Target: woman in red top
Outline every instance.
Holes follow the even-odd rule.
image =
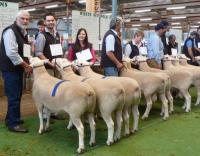
[[[95,53],[94,48],[93,50],[92,44],[88,42],[88,37],[86,29],[82,28],[81,27],[78,31],[74,45],[73,44],[70,48],[69,46],[67,58],[70,61],[77,60],[76,53],[83,51],[81,50],[85,50],[89,48],[92,56],[92,59],[90,60],[89,61],[94,64],[96,60]]]

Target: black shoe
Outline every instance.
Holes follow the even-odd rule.
[[[8,129],[10,132],[23,133],[27,133],[28,131],[28,130],[18,125],[14,127],[8,127]]]
[[[65,118],[59,115],[51,114],[50,118],[53,119],[60,120],[64,120]]]

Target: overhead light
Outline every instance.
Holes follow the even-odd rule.
[[[150,9],[146,9],[142,10],[135,10],[135,14],[136,13],[149,12],[152,10]]]
[[[156,26],[158,24],[154,23],[150,23],[152,24],[149,24],[149,26]]]
[[[79,3],[86,3],[86,0],[79,0]]]
[[[168,10],[172,10],[183,9],[187,8],[184,6],[181,6],[177,7],[171,7],[165,8]]]
[[[140,21],[151,21],[153,19],[151,18],[144,18],[140,19]]]
[[[170,18],[174,19],[183,19],[187,17],[185,16],[175,16]]]
[[[172,27],[172,29],[181,29],[183,27],[179,26],[174,26],[176,27]]]
[[[142,25],[138,24],[134,24],[131,26],[136,27],[140,27]]]
[[[51,8],[55,8],[59,6],[57,4],[55,5],[51,5],[44,7],[47,9]]]
[[[193,28],[198,28],[200,26],[194,25],[189,27]]]
[[[200,23],[199,21],[198,23]]]
[[[65,20],[68,18],[66,17],[61,18]]]
[[[31,11],[35,11],[37,9],[35,8],[29,8],[31,9],[26,9],[26,11],[31,12]]]
[[[176,23],[171,23],[171,25],[180,25],[180,23],[178,22]]]
[[[130,22],[131,20],[130,19],[126,19],[125,22]]]

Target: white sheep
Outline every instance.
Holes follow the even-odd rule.
[[[90,145],[93,145],[95,142],[95,124],[93,112],[94,112],[96,101],[96,95],[92,88],[88,85],[84,83],[79,82],[73,82],[60,80],[49,75],[46,70],[44,66],[44,61],[37,58],[30,58],[30,62],[33,67],[33,75],[34,79],[32,93],[33,99],[35,102],[38,111],[40,122],[39,134],[48,129],[49,128],[49,124],[50,112],[55,112],[64,111],[68,113],[73,123],[78,130],[79,138],[79,146],[76,152],[81,153],[84,149],[84,127],[80,119],[83,114],[87,112],[91,132]],[[44,126],[43,118],[44,114],[43,113],[43,108],[47,114],[47,123],[45,127]]]
[[[97,105],[100,111],[101,115],[103,119],[106,123],[108,130],[108,132],[107,145],[111,145],[114,141],[115,140],[120,139],[121,134],[122,116],[122,112],[124,105],[124,90],[122,86],[118,82],[114,82],[110,80],[104,79],[103,76],[99,79],[90,77],[85,77],[79,76],[75,74],[74,73],[71,68],[71,63],[66,60],[60,59],[62,58],[58,58],[53,60],[53,62],[57,64],[57,66],[61,66],[57,69],[60,71],[63,80],[77,81],[80,82],[80,81],[85,82],[91,86],[94,90],[96,92],[97,100]],[[116,130],[114,135],[114,123],[112,117],[113,112],[114,114],[115,112],[116,122]]]
[[[188,91],[189,89],[189,88],[193,82],[193,78],[191,73],[189,72],[176,67],[172,64],[171,59],[168,55],[165,55],[163,59],[163,66],[165,70],[166,70],[171,79],[172,87],[173,87],[179,90],[182,95],[184,96],[185,100],[185,102],[183,106],[183,109],[185,109],[185,112],[189,112],[191,109],[191,97]]]
[[[120,75],[122,77],[128,77],[134,79],[138,82],[146,100],[147,106],[144,114],[142,117],[142,119],[148,118],[152,105],[152,96],[157,93],[158,93],[159,96],[162,103],[162,113],[164,110],[164,114],[163,119],[165,120],[169,117],[168,110],[168,102],[165,95],[165,87],[166,89],[165,79],[158,75],[148,72],[144,72],[134,69],[132,69],[129,61],[131,60],[124,58],[123,57],[123,62],[126,67],[127,68],[122,69]]]
[[[141,90],[139,84],[134,80],[130,78],[124,77],[120,77],[108,76],[110,77],[105,77],[106,80],[112,80],[112,82],[118,82],[123,86],[125,93],[125,103],[123,111],[123,116],[125,124],[125,135],[129,135],[129,109],[131,109],[133,114],[134,120],[133,128],[132,128],[131,132],[133,133],[138,130],[138,120],[139,116],[138,105],[140,101],[141,94]],[[83,61],[79,63],[79,74],[85,77],[92,77],[100,79],[104,76],[103,75],[96,73],[90,68],[90,64],[87,62],[83,62]]]

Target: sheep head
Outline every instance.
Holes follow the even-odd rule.
[[[38,67],[43,65],[49,62],[49,60],[48,59],[44,60],[42,60],[37,57],[31,57],[30,59],[29,57],[30,67],[31,65],[34,69],[34,67]]]
[[[131,60],[138,62],[146,62],[147,58],[145,56],[139,55],[132,58],[134,59]]]
[[[189,60],[191,59],[185,56],[187,55],[183,54],[179,54],[178,57],[180,59]]]
[[[55,58],[57,59],[53,59],[52,62],[55,66],[56,65],[57,68],[63,69],[72,65],[73,64],[66,59],[64,58]]]

